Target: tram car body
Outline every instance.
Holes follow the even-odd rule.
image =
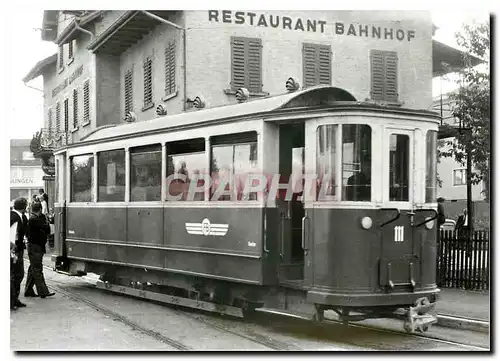
[[[60,148],[55,153],[57,178],[54,268],[75,276],[90,272],[102,275],[98,286],[113,291],[234,315],[260,307],[289,312],[309,312],[317,320],[323,320],[324,310],[334,310],[344,322],[374,317],[395,317],[405,309],[406,330],[424,329],[436,320],[430,313],[439,293],[436,283],[436,143],[439,117],[434,113],[358,102],[348,91],[329,86],[319,86],[285,94],[228,106],[187,112],[146,121],[98,129],[81,142]],[[242,187],[241,179],[252,173],[265,175],[267,182],[262,192]],[[193,181],[193,174],[210,174],[211,180]],[[184,181],[169,181],[168,175],[188,174]],[[288,188],[272,183],[278,174],[279,184],[290,182]],[[194,196],[187,194],[188,187],[199,187]],[[217,198],[214,194],[222,189],[225,193]],[[173,192],[177,200],[166,199]]]

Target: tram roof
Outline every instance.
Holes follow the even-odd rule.
[[[348,92],[340,88],[329,86],[315,86],[304,90],[292,92],[280,95],[271,96],[241,103],[216,107],[195,111],[191,111],[178,114],[159,117],[144,121],[102,127],[97,129],[82,140],[84,142],[124,136],[156,130],[167,129],[186,126],[196,126],[215,121],[228,119],[263,115],[283,108],[296,100],[304,106],[319,105],[335,101],[356,101],[356,99]],[[316,104],[312,104],[314,98]]]
[[[93,131],[75,145],[83,144],[113,138],[129,137],[138,134],[171,129],[200,126],[207,124],[238,118],[253,118],[270,114],[282,110],[317,106],[338,105],[349,103],[362,106],[362,102],[357,102],[353,95],[340,88],[325,85],[321,85],[302,90],[241,103],[182,113],[173,115],[169,115],[138,122],[104,126]],[[364,104],[372,108],[386,108],[370,104]],[[430,114],[435,112],[425,112]]]

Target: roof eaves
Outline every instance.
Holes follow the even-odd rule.
[[[102,15],[103,11],[93,11],[93,12],[84,16],[80,18],[75,17],[67,27],[63,31],[54,41],[58,45],[64,44],[74,39],[75,35],[78,30],[77,24],[82,27],[92,22]]]
[[[55,64],[57,60],[57,53],[56,53],[36,63],[35,65],[22,80],[22,81],[26,83],[27,82],[34,79],[43,74],[43,73],[47,68],[49,66],[54,63]]]
[[[139,11],[133,10],[129,10],[123,14],[113,23],[97,37],[87,46],[87,49],[94,52],[112,36],[117,31],[122,27],[136,15],[140,12]]]

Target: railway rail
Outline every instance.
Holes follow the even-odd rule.
[[[48,286],[53,289],[75,300],[83,302],[92,307],[114,318],[119,321],[132,327],[173,347],[178,350],[189,351],[193,350],[192,348],[141,325],[122,315],[92,301],[87,297],[74,293],[68,291],[60,286],[66,283],[56,280],[47,280]],[[205,320],[199,310],[187,312],[180,311],[178,307],[168,307],[177,315],[188,318],[222,332],[234,335],[259,344],[276,351],[302,351],[303,349],[295,345],[275,339],[266,335],[262,335],[254,332],[244,333],[235,331],[206,319]],[[316,329],[310,332],[315,333],[322,328],[327,333],[329,327],[336,326],[346,327],[342,321],[326,318],[324,323],[316,323],[309,318],[303,315],[292,314],[266,309],[261,309],[256,314],[255,318],[248,320],[256,324],[260,323],[258,315],[262,315],[266,318],[271,315],[279,316],[288,326],[295,321],[294,328],[307,329]],[[423,341],[429,341],[451,346],[463,348],[473,351],[486,352],[490,350],[488,348],[444,339],[439,337],[423,334],[409,334],[405,332],[374,326],[356,323],[349,323],[347,327],[370,332],[374,332],[406,338],[416,338]],[[91,286],[95,286],[95,279],[83,275],[82,279]],[[353,346],[364,346],[354,340],[346,342]],[[218,318],[235,319],[235,317],[222,315]],[[216,317],[220,315],[210,313],[211,317]],[[43,266],[47,269],[53,271],[49,266]],[[302,323],[303,327],[296,322]],[[153,301],[157,303],[162,302]]]

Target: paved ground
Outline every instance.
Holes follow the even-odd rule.
[[[490,296],[489,292],[479,292],[462,290],[458,289],[442,288],[440,298],[437,303],[436,307],[436,311],[440,314],[456,316],[486,321],[490,321]]]
[[[381,319],[368,323],[391,332],[362,329],[354,325],[347,328],[340,326],[321,326],[312,329],[310,324],[290,324],[278,318],[264,315],[264,321],[249,322],[182,310],[134,298],[122,296],[96,289],[90,279],[71,277],[44,270],[49,286],[61,288],[53,298],[45,299],[20,297],[29,306],[11,313],[11,350],[146,350],[167,351],[176,349],[176,343],[193,350],[324,350],[337,351],[360,350],[463,350],[474,349],[455,344],[464,342],[478,347],[489,348],[488,335],[469,331],[449,329],[435,326],[427,334],[431,337],[439,338],[453,342],[449,343],[403,334],[397,334],[391,331],[401,331],[402,321]],[[490,314],[485,311],[490,302],[487,294],[475,293],[444,289],[438,311],[443,311],[471,314],[472,309],[479,317]],[[112,310],[114,314],[107,313],[102,309],[77,300],[74,296],[87,299],[105,309]],[[164,337],[172,339],[175,345],[165,342]],[[44,263],[50,266],[50,257],[45,257]],[[130,322],[125,324],[120,317],[126,317]]]

